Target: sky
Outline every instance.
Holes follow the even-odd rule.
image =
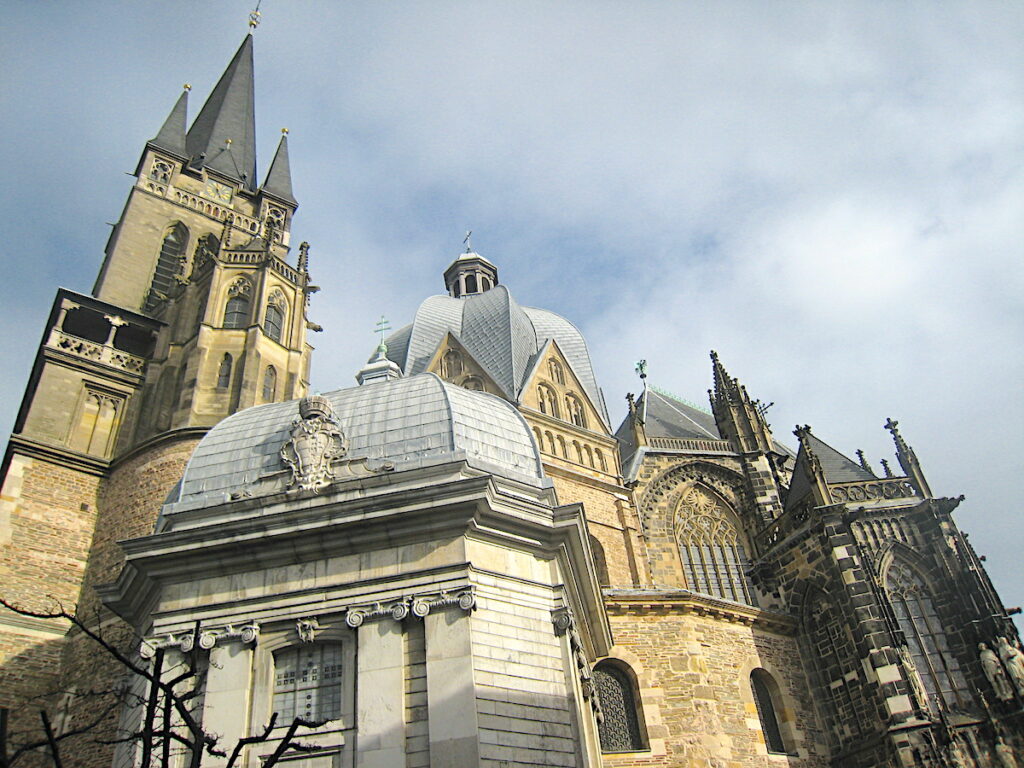
[[[421,299],[443,291],[442,271],[460,251],[465,230],[521,304],[555,310],[584,332],[615,424],[624,416],[626,391],[640,391],[633,363],[647,359],[651,383],[703,405],[710,382],[709,349],[763,402],[777,437],[794,447],[793,425],[810,424],[817,436],[850,456],[860,447],[875,464],[894,453],[884,420],[896,417],[937,495],[967,496],[954,515],[982,556],[1007,606],[1024,604],[1024,519],[1020,507],[1024,314],[1024,4],[1000,2],[505,2],[364,2],[263,0],[255,42],[259,173],[264,174],[283,126],[288,128],[297,211],[292,241],[309,240],[317,293],[309,316],[326,329],[314,336],[313,388],[323,391],[346,387],[375,346],[374,324],[382,313],[396,328],[410,321]],[[191,83],[191,119],[246,33],[249,2],[195,0],[74,3],[7,0],[0,37],[0,198],[5,214],[0,221],[0,302],[10,323],[0,338],[0,432],[9,433],[57,285],[89,293],[144,142],[155,135],[185,82]]]

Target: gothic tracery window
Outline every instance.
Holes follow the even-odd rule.
[[[593,678],[601,704],[604,720],[599,726],[599,734],[602,752],[609,753],[638,751],[646,749],[643,732],[638,711],[638,700],[635,683],[631,675],[616,663],[605,661],[600,663],[593,669]]]
[[[934,704],[943,703],[952,706],[963,706],[970,702],[967,685],[956,657],[951,653],[945,633],[934,605],[930,590],[921,575],[909,564],[897,558],[890,565],[885,574],[885,588],[899,625],[906,639],[912,660],[929,700]]]
[[[707,488],[694,484],[683,490],[677,510],[676,534],[687,582],[691,590],[738,602],[755,605],[754,597],[745,573],[748,564],[744,548],[731,512],[723,501]]]
[[[564,385],[565,383],[564,369],[559,361],[551,358],[548,362],[549,375],[552,380],[558,384]]]
[[[187,227],[180,222],[176,222],[170,228],[164,238],[151,281],[150,287],[145,300],[144,311],[151,312],[170,296],[175,283],[175,278],[181,274],[185,252],[189,235]]]
[[[166,161],[158,158],[153,161],[149,175],[149,178],[160,183],[169,183],[170,178],[172,171],[172,165]]]
[[[280,343],[282,340],[284,325],[286,300],[283,295],[279,290],[275,290],[267,305],[264,318],[264,331],[269,338]]]
[[[228,299],[225,309],[223,327],[229,329],[239,329],[247,327],[249,322],[250,306],[250,298],[252,290],[251,284],[245,277],[240,277],[232,283],[228,290]]]

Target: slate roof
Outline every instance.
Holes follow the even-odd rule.
[[[452,333],[467,351],[486,371],[510,401],[518,403],[537,354],[548,340],[554,340],[607,425],[608,417],[602,394],[598,388],[585,340],[577,328],[559,315],[545,310],[519,306],[504,285],[498,285],[486,292],[457,299],[444,295],[428,297],[420,306],[412,324],[400,329],[386,339],[389,358],[400,366],[407,377],[425,371],[446,333]]]
[[[297,205],[297,202],[293,196],[288,150],[287,135],[282,136],[263,185],[262,190],[287,202]]]
[[[545,484],[540,457],[526,421],[511,404],[495,396],[463,389],[448,383],[431,373],[326,393],[348,443],[346,458],[394,462],[397,470],[424,462],[450,460],[463,456],[471,466],[490,473],[538,485]],[[200,442],[189,461],[174,501],[223,503],[232,491],[244,489],[266,476],[284,469],[279,453],[299,415],[297,401],[249,407],[218,423]]]
[[[179,157],[186,157],[186,133],[188,90],[183,90],[157,135],[149,143],[154,146],[169,152]]]
[[[827,483],[839,483],[863,481],[874,479],[876,477],[857,463],[812,434],[808,435],[807,441],[813,453],[818,459]],[[808,475],[809,469],[805,450],[802,444],[798,452],[791,483],[786,499],[785,510],[791,509],[809,493],[811,486]]]
[[[693,406],[649,388],[646,393],[639,398],[638,407],[642,409],[644,399],[648,398],[645,427],[645,431],[648,437],[661,437],[703,439],[721,439],[714,416]]]
[[[199,167],[206,167],[243,182],[248,189],[255,191],[257,180],[256,165],[253,56],[252,34],[248,34],[203,106],[188,132],[186,139],[186,151],[193,164]],[[225,143],[231,139],[230,147]]]

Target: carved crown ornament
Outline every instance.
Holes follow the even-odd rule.
[[[177,649],[184,653],[190,653],[198,643],[200,649],[208,651],[215,647],[218,642],[238,639],[244,644],[256,644],[261,629],[255,621],[245,624],[230,624],[220,627],[202,629],[197,632],[193,630],[179,633],[171,633],[150,639],[144,639],[139,646],[139,655],[144,659],[152,659],[158,650]]]

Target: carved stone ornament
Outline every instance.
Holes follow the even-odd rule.
[[[158,649],[177,649],[184,653],[192,652],[197,641],[200,648],[204,650],[211,650],[219,641],[237,639],[246,644],[254,644],[259,637],[260,627],[255,621],[244,625],[228,625],[218,628],[209,628],[201,630],[198,634],[198,640],[194,631],[190,631],[176,634],[170,633],[160,637],[143,640],[139,648],[139,655],[144,659],[150,659],[154,657]]]
[[[998,700],[1008,701],[1013,699],[1013,689],[996,653],[990,649],[985,643],[978,643],[979,659],[985,676],[992,687]]]
[[[280,457],[293,473],[288,486],[289,490],[301,490],[317,492],[330,485],[334,478],[332,462],[347,453],[347,443],[328,400],[316,394],[301,400],[299,404],[300,418],[294,421],[290,436],[280,450]]]
[[[1018,695],[1024,698],[1024,653],[1017,647],[1011,644],[1005,636],[1000,636],[997,641],[997,647],[998,655],[1002,662],[1011,683]]]
[[[1018,763],[1013,749],[1004,741],[1002,737],[999,737],[995,746],[995,752],[1001,768],[1018,768]]]
[[[315,639],[316,632],[319,628],[318,619],[313,617],[296,620],[296,631],[301,642],[306,643],[312,643]]]
[[[592,669],[586,656],[581,637],[578,631],[575,618],[569,608],[563,607],[552,611],[552,621],[558,635],[567,635],[569,639],[569,649],[574,659],[581,688],[584,698],[590,702],[595,718],[599,724],[604,722],[604,715],[601,707],[599,695],[593,679]]]
[[[424,618],[435,608],[455,606],[468,613],[476,607],[476,599],[472,589],[464,589],[453,592],[442,592],[415,596],[390,603],[378,602],[366,605],[349,607],[346,614],[346,624],[352,628],[357,628],[370,619],[388,617],[396,621],[404,620],[411,614],[418,618]]]

